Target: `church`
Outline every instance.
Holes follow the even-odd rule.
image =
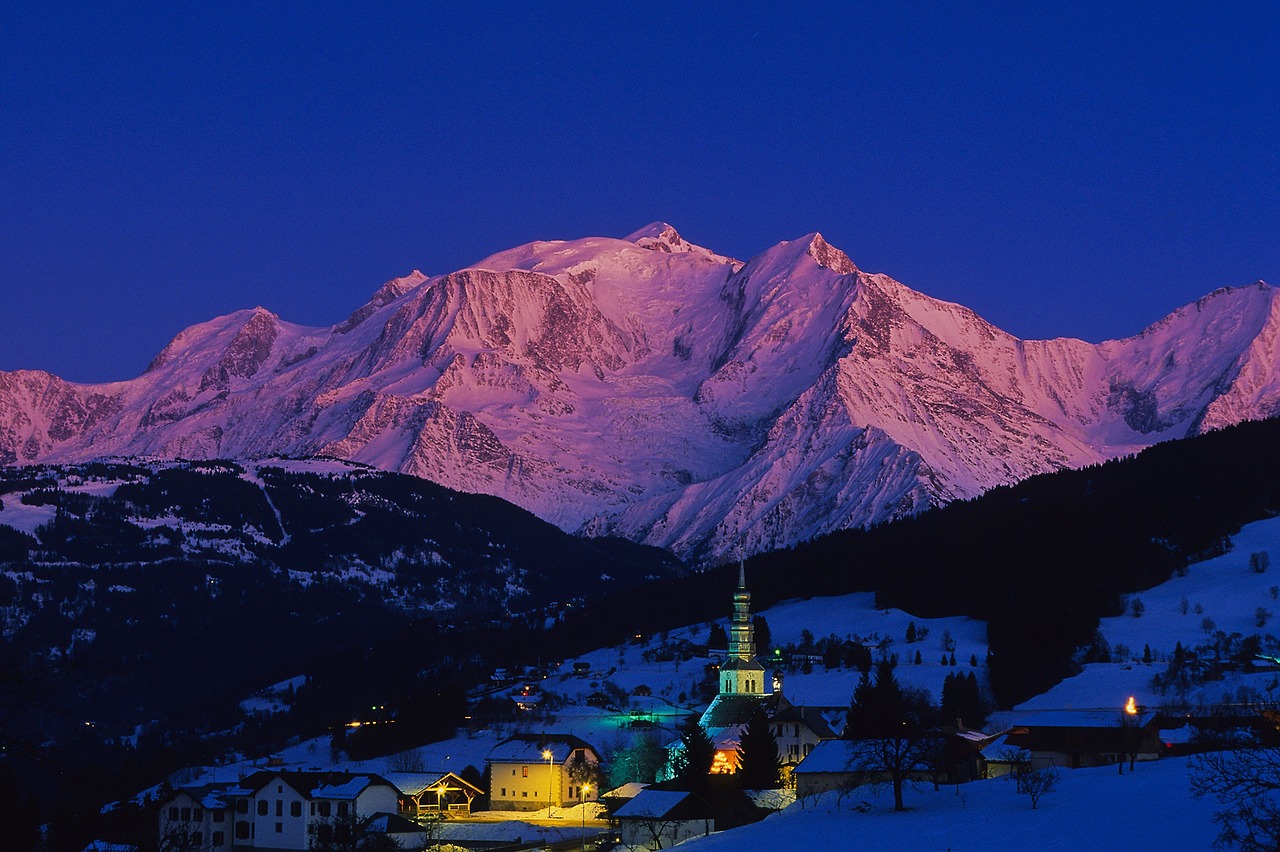
[[[738,744],[752,709],[758,705],[763,706],[770,721],[770,727],[778,744],[779,756],[784,772],[804,758],[819,740],[837,737],[843,726],[844,708],[809,708],[794,706],[782,694],[782,672],[774,672],[769,693],[765,689],[765,669],[757,660],[750,606],[751,596],[746,587],[744,566],[740,564],[738,584],[733,596],[733,609],[728,636],[728,654],[719,671],[719,692],[702,715],[699,722],[715,746],[715,754],[711,770],[713,774],[736,774],[739,759]]]
[[[738,587],[733,594],[733,608],[728,639],[728,654],[719,671],[719,692],[700,718],[700,724],[715,745],[715,756],[711,771],[717,774],[730,774],[737,771],[739,738],[753,707],[764,701],[764,668],[756,658],[753,626],[750,613],[750,594],[746,587],[744,566],[740,564]]]

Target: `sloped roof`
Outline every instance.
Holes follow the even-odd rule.
[[[986,761],[1003,761],[1009,753],[1019,751],[1018,747],[1010,744],[1007,738],[1007,734],[1000,734],[994,738],[991,742],[981,749],[979,753]]]
[[[729,659],[720,666],[721,671],[736,671],[734,670],[763,672],[764,668],[760,663],[754,660],[744,660],[735,657]]]
[[[418,796],[427,790],[445,783],[452,787],[468,789],[479,795],[484,791],[452,772],[441,773],[389,772],[386,777],[399,791],[410,796]]]
[[[679,818],[687,815],[679,813],[677,809],[684,810],[681,806],[693,795],[686,791],[675,791],[646,789],[620,807],[612,816],[619,819],[632,819]]]
[[[1017,712],[1012,726],[1033,728],[1052,727],[1091,728],[1146,727],[1152,722],[1156,720],[1159,714],[1152,710],[1129,716],[1118,707],[1088,710],[1023,710]]]
[[[389,787],[399,793],[398,788],[382,777],[370,773],[289,771],[259,771],[240,781],[238,786],[241,790],[227,791],[232,794],[246,795],[256,793],[274,780],[279,779],[306,798],[343,799],[355,799],[368,787],[380,785]]]
[[[821,738],[828,739],[840,736],[844,726],[844,720],[848,707],[814,707],[792,705],[788,703],[785,707],[781,707],[771,718],[772,722],[792,723],[798,722],[805,725]]]
[[[810,753],[792,771],[798,774],[809,773],[847,772],[856,765],[859,754],[859,741],[834,739],[818,742]]]
[[[576,749],[588,749],[599,759],[599,753],[588,743],[572,734],[533,734],[514,735],[499,743],[491,750],[486,758],[486,762],[521,763],[535,763],[547,761],[542,752],[551,750],[554,759],[561,763],[565,763]]]
[[[700,724],[709,731],[746,723],[753,708],[759,705],[765,700],[766,696],[722,695],[716,696],[701,717]]]
[[[423,827],[405,818],[395,814],[380,812],[374,814],[362,824],[360,831],[383,834],[420,834],[424,831]]]
[[[233,782],[214,782],[204,784],[183,786],[174,792],[174,796],[182,794],[199,803],[202,808],[211,809],[228,808],[228,798],[238,786]]]
[[[601,798],[606,799],[629,799],[633,798],[650,785],[635,781],[629,782],[602,794]]]

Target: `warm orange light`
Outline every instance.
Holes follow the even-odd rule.
[[[1125,712],[1130,715],[1137,715],[1139,712],[1135,701],[1135,697],[1130,696],[1124,708]]]
[[[709,771],[712,774],[734,774],[736,771],[736,764],[731,760],[729,752],[721,750],[716,751]]]

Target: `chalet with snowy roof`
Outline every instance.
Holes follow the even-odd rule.
[[[861,782],[860,774],[856,768],[859,762],[860,745],[857,741],[841,739],[822,741],[794,768],[792,774],[797,798],[802,798],[850,786]]]
[[[671,781],[650,785],[614,811],[610,819],[619,832],[623,847],[655,849],[666,848],[687,839],[737,827],[760,820],[774,809],[769,807],[757,807],[748,795],[737,788],[732,778],[711,778],[698,792],[670,789]]]
[[[692,838],[708,835],[714,830],[714,815],[709,805],[700,797],[686,791],[645,789],[613,812],[611,819],[618,829],[622,846],[630,848],[663,849]]]
[[[791,771],[796,797],[802,798],[827,792],[887,780],[885,774],[863,768],[866,740],[831,739],[822,741]],[[958,732],[954,729],[938,728],[927,732],[925,736],[936,739],[944,759],[936,768],[920,768],[907,773],[914,781],[956,783],[976,777],[966,762],[982,743],[996,739],[980,732]]]
[[[1060,711],[1030,712],[1025,715],[1025,720],[1007,729],[1000,744],[993,744],[983,750],[984,757],[1000,759],[1010,751],[1024,751],[1034,765],[1074,768],[1103,766],[1158,759],[1166,748],[1159,735],[1160,727],[1172,727],[1161,714],[1130,706],[1128,710]],[[989,764],[986,775],[999,774]]]
[[[598,790],[584,790],[580,779],[574,777],[573,766],[580,761],[597,767],[600,762],[599,753],[589,744],[576,736],[546,733],[538,735],[515,735],[503,741],[493,748],[486,759],[490,780],[490,809],[530,811],[595,799]]]
[[[482,789],[451,772],[442,773],[390,772],[385,778],[401,791],[401,812],[410,818],[423,814],[444,813],[455,815],[466,815],[470,813],[474,799],[483,793]]]
[[[398,813],[400,793],[391,783],[376,775],[340,772],[258,771],[236,783],[182,789],[160,806],[160,836],[162,840],[188,825],[188,843],[197,831],[201,833],[201,844],[219,842],[215,849],[305,850],[311,847],[311,830],[317,839],[338,838],[358,821],[378,813]]]

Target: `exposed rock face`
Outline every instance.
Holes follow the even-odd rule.
[[[0,462],[71,461],[121,454],[195,457],[327,454],[422,476],[458,489],[500,495],[569,530],[619,533],[689,555],[711,557],[787,545],[823,532],[897,516],[1056,468],[1092,463],[1174,437],[1280,413],[1280,382],[1276,370],[1280,301],[1266,284],[1216,291],[1129,339],[1092,344],[1077,340],[1022,341],[998,330],[964,307],[931,299],[883,275],[865,273],[817,234],[773,247],[744,264],[687,242],[668,225],[656,223],[627,238],[535,243],[495,255],[472,268],[433,278],[417,273],[386,283],[367,304],[331,329],[292,326],[259,307],[181,331],[138,379],[105,385],[75,385],[41,372],[0,373]]]

